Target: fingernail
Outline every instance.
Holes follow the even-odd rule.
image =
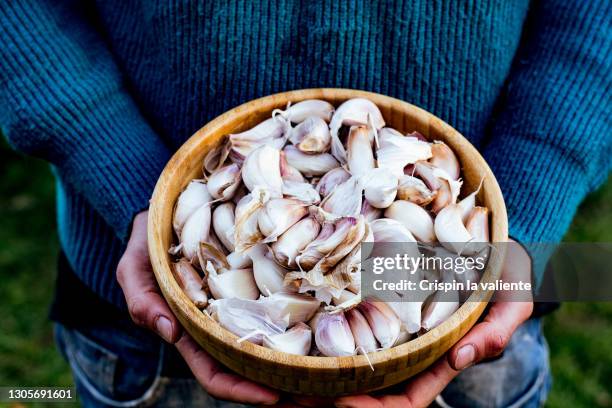
[[[462,347],[458,350],[456,359],[455,360],[455,367],[458,371],[466,368],[474,363],[476,352],[474,346],[469,344]]]
[[[165,341],[170,343],[172,340],[172,324],[169,319],[164,316],[158,316],[156,323],[156,329],[158,333]]]

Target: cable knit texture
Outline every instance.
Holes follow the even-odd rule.
[[[314,87],[343,87],[369,90],[400,98],[425,108],[454,126],[482,151],[497,176],[508,205],[511,235],[524,242],[561,240],[581,199],[608,176],[611,156],[611,6],[609,1],[567,0],[457,2],[436,0],[376,1],[209,1],[205,2],[161,1],[82,2],[70,1],[17,0],[0,4],[0,122],[13,147],[52,162],[58,181],[58,212],[60,239],[70,261],[82,280],[103,298],[120,307],[126,306],[113,274],[135,214],[147,206],[155,181],[171,154],[196,130],[220,113],[251,99],[284,90]]]

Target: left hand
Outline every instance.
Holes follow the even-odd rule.
[[[516,328],[530,317],[534,303],[526,301],[498,301],[493,303],[483,321],[478,323],[444,356],[428,369],[409,380],[406,384],[403,392],[398,395],[358,395],[342,397],[333,402],[338,407],[356,407],[365,408],[374,407],[378,408],[385,407],[419,408],[428,406],[461,371],[483,360],[497,356],[503,352]],[[523,248],[515,242],[510,242],[502,271],[502,278],[506,281],[513,281],[520,276],[523,280],[530,275],[531,268],[531,261],[529,256]],[[322,400],[296,397],[296,402],[306,406],[321,406]]]

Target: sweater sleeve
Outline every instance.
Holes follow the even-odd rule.
[[[2,2],[0,6],[0,121],[2,131],[16,149],[46,160],[54,165],[63,181],[71,184],[103,217],[120,239],[125,239],[134,214],[146,207],[157,178],[170,155],[168,149],[146,122],[123,85],[119,71],[101,36],[77,9],[76,3],[68,6],[42,0]]]
[[[612,155],[612,125],[611,121],[612,91],[612,4],[607,0],[543,0],[534,1],[527,18],[524,35],[504,92],[501,98],[499,114],[493,122],[489,142],[483,153],[490,164],[502,189],[508,210],[510,235],[521,242],[530,243],[541,242],[558,243],[567,230],[578,206],[587,193],[598,187],[608,177]]]

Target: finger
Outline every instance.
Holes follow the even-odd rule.
[[[459,370],[464,369],[484,359],[494,357],[502,353],[510,340],[512,334],[520,324],[521,324],[530,316],[532,309],[532,303],[528,302],[498,302],[493,304],[483,322],[474,326],[467,335],[458,342],[448,353],[448,359],[449,363],[454,369]]]
[[[401,395],[388,395],[376,398],[366,395],[353,396],[340,398],[336,402],[336,407],[360,407],[371,408],[390,407],[419,408],[428,406],[437,396],[459,372],[453,369],[448,363],[447,358],[441,358],[432,366],[425,371],[419,374],[410,380],[404,391]]]
[[[280,397],[279,393],[266,387],[257,384],[237,375],[224,372],[222,367],[191,338],[188,334],[184,334],[176,344],[177,349],[187,363],[197,380],[210,395],[216,398],[249,404],[259,404],[270,405],[276,403]]]
[[[333,398],[329,398],[312,396],[302,396],[294,395],[293,399],[299,406],[308,407],[326,407],[333,406]]]

